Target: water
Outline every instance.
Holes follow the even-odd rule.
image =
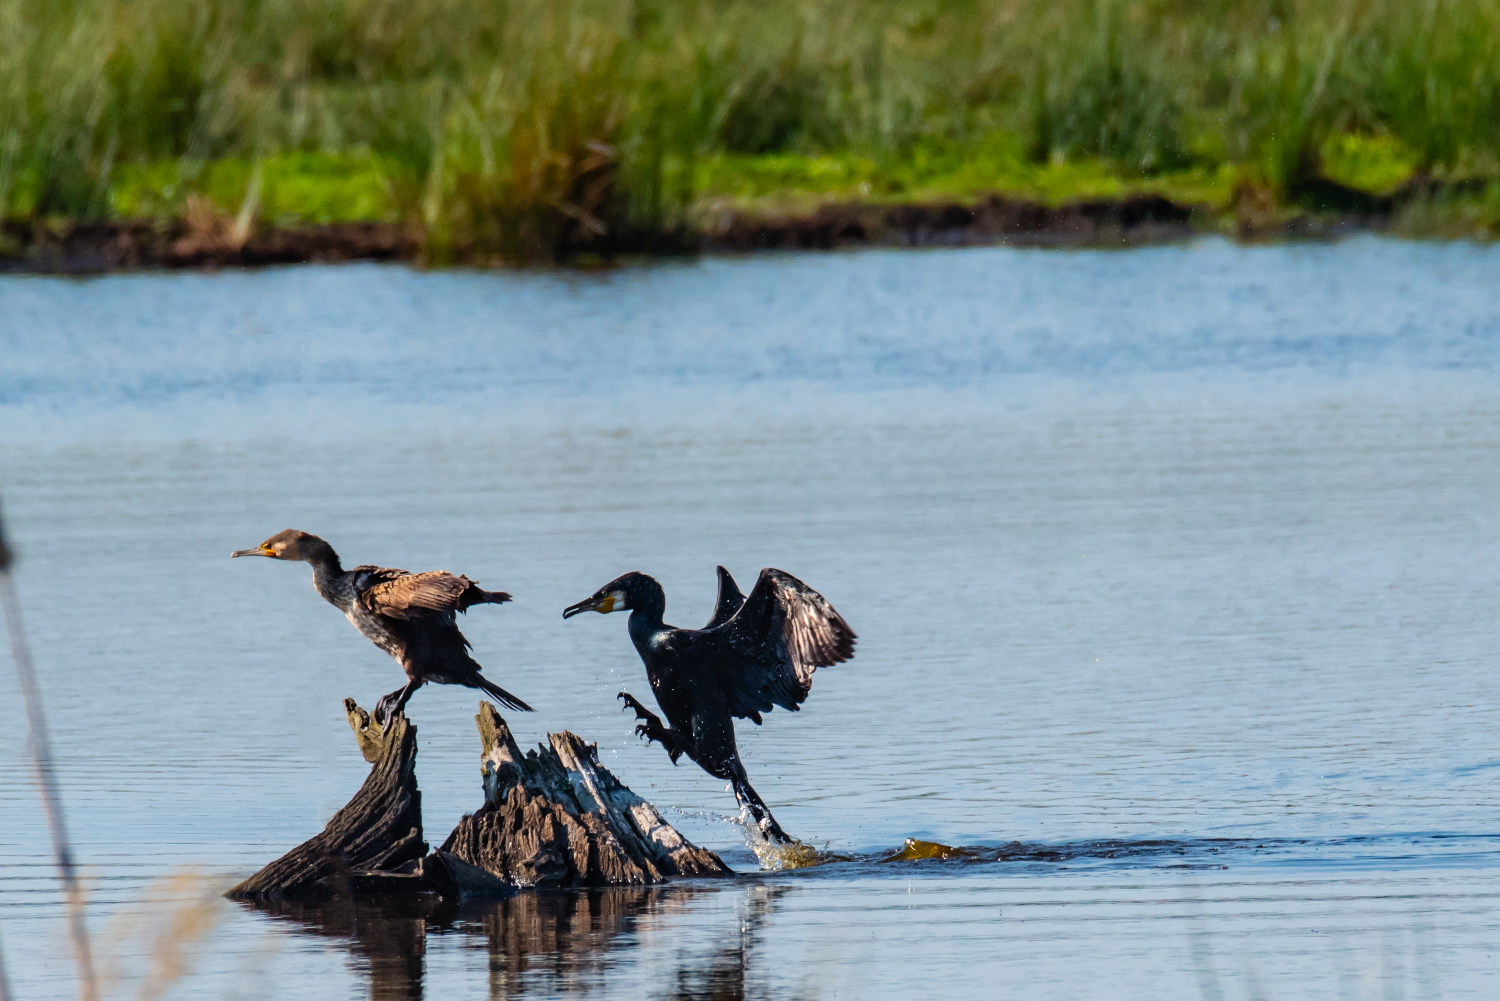
[[[594,274],[422,272],[376,265],[89,279],[0,276],[0,485],[21,562],[17,575],[57,745],[70,826],[92,886],[93,920],[127,997],[176,949],[187,962],[169,997],[787,997],[1494,997],[1500,984],[1500,624],[1500,248],[1360,239],[1329,245],[1236,247],[1218,241],[1115,253],[991,249],[715,259]],[[685,831],[746,873],[731,883],[535,896],[455,912],[262,914],[217,901],[212,893],[315,832],[366,771],[342,720],[346,694],[367,705],[400,682],[399,670],[313,594],[305,567],[226,557],[289,525],[323,534],[348,561],[455,570],[517,595],[515,604],[472,611],[463,626],[488,674],[541,710],[507,717],[524,744],[566,727],[600,743],[602,760]],[[648,690],[620,616],[560,620],[561,609],[628,568],[652,572],[667,589],[669,622],[706,621],[720,561],[747,585],[761,566],[781,566],[825,593],[861,635],[856,660],[818,673],[805,710],[738,727],[749,775],[788,831],[850,860],[787,873],[756,873],[721,783],[636,741],[614,694]],[[13,709],[0,748],[0,945],[18,998],[68,995],[72,973],[12,675],[0,670],[0,698]],[[412,702],[429,841],[480,804],[473,692],[427,687]],[[907,837],[981,849],[958,858],[884,862]]]

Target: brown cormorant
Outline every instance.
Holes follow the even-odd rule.
[[[407,685],[382,697],[374,710],[377,722],[401,713],[413,693],[425,683],[454,684],[482,690],[510,709],[532,711],[524,702],[482,677],[480,665],[468,655],[469,643],[457,627],[455,615],[476,604],[510,602],[509,593],[484,591],[475,581],[443,571],[416,573],[366,564],[344,571],[334,550],[323,538],[289,528],[267,539],[257,547],[232,553],[232,557],[257,556],[312,564],[315,590],[326,600],[340,609],[360,632],[401,664],[408,678]]]
[[[720,565],[718,599],[713,617],[703,630],[683,629],[664,624],[665,594],[658,581],[634,571],[611,581],[589,598],[563,610],[565,619],[584,611],[630,610],[629,634],[646,668],[650,684],[669,727],[626,692],[618,694],[640,719],[636,734],[662,743],[674,763],[685,754],[713,776],[730,781],[739,805],[748,809],[766,838],[783,843],[791,842],[749,782],[737,750],[732,717],[748,718],[758,725],[775,704],[794,712],[809,693],[814,669],[845,661],[853,656],[856,634],[822,596],[791,575],[772,568],[763,569],[749,597],[742,595],[728,571]]]

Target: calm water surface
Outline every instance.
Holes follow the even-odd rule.
[[[1215,241],[1122,253],[980,250],[716,259],[590,275],[442,272],[369,265],[91,279],[0,277],[0,488],[22,561],[17,574],[61,763],[69,823],[90,880],[99,950],[121,996],[137,996],[178,952],[187,964],[167,997],[673,997],[816,998],[1495,998],[1500,981],[1500,248],[1361,239],[1333,245],[1244,248]],[[312,592],[306,567],[226,557],[289,525],[323,534],[349,562],[452,569],[516,594],[515,604],[474,610],[463,625],[489,675],[540,709],[509,718],[524,744],[566,727],[599,742],[604,763],[745,874],[732,882],[521,898],[452,912],[255,912],[217,901],[213,893],[315,832],[365,775],[339,706],[346,694],[366,705],[399,683],[399,670]],[[749,774],[789,831],[854,859],[788,873],[756,873],[721,783],[636,741],[614,693],[648,688],[620,616],[561,621],[560,610],[629,568],[658,576],[677,624],[707,620],[720,561],[747,583],[763,565],[784,567],[829,596],[862,636],[856,660],[818,673],[805,710],[739,728]],[[61,997],[74,989],[43,819],[25,766],[22,716],[8,666],[0,684],[11,722],[0,735],[0,946],[18,999]],[[427,687],[412,701],[429,841],[480,804],[473,692]],[[878,863],[908,836],[979,849],[962,859]]]

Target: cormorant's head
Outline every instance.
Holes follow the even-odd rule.
[[[302,531],[287,529],[272,536],[254,548],[232,552],[231,558],[246,556],[260,556],[289,561],[303,561],[308,560],[321,550],[328,549],[328,544],[318,537]]]
[[[595,611],[606,614],[618,610],[626,610],[652,603],[664,604],[661,586],[654,578],[640,572],[630,572],[617,578],[598,590],[594,595],[565,609],[562,616],[566,619],[585,611]]]

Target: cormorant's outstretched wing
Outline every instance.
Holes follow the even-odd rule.
[[[809,693],[814,669],[842,662],[854,656],[855,633],[825,598],[796,578],[774,568],[763,569],[754,588],[737,613],[715,633],[726,647],[727,676],[723,679],[732,714],[759,722],[759,713],[771,710],[773,704],[794,712]]]
[[[728,570],[721,565],[716,568],[718,579],[718,592],[714,614],[704,629],[713,629],[724,624],[730,620],[744,603],[745,598]]]
[[[373,611],[396,619],[405,619],[431,611],[440,612],[464,611],[473,604],[485,601],[505,601],[510,597],[500,592],[486,592],[465,576],[456,576],[444,571],[432,571],[415,574],[402,573],[367,588],[361,595],[361,600]]]

